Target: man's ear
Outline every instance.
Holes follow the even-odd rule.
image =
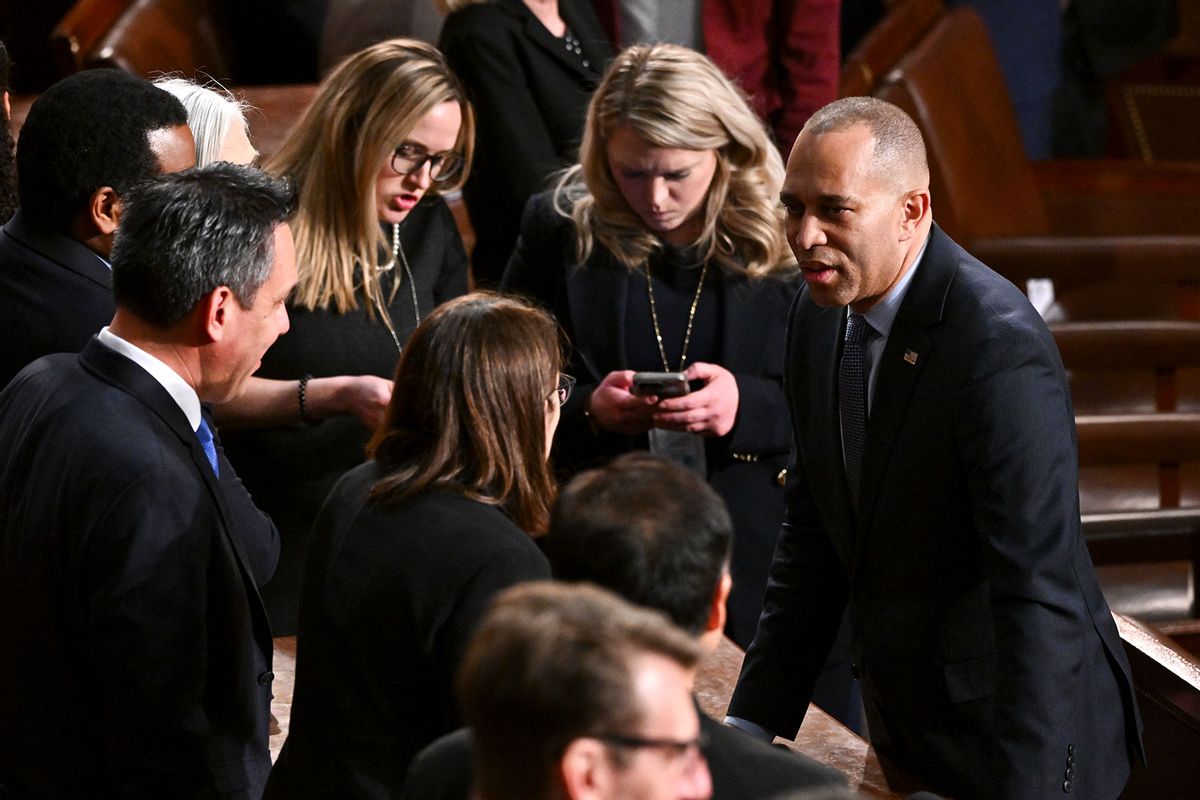
[[[603,744],[598,740],[590,738],[582,738],[571,741],[558,764],[565,795],[572,800],[598,800],[614,796],[613,788],[616,778],[616,768]]]
[[[123,204],[119,194],[113,187],[103,186],[93,192],[89,199],[88,210],[89,221],[97,233],[104,236],[113,236],[119,225],[119,219],[123,209]]]
[[[732,585],[732,579],[729,569],[724,569],[713,596],[705,629],[705,633],[716,631],[723,631],[727,618],[727,604]]]
[[[231,334],[228,326],[232,305],[238,302],[230,288],[226,286],[220,286],[203,297],[197,305],[198,322],[203,334],[203,344],[219,342]]]
[[[910,191],[905,197],[902,203],[901,232],[900,241],[906,241],[916,235],[921,225],[931,212],[930,194],[928,188]]]

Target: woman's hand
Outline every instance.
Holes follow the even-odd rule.
[[[705,385],[700,389],[681,397],[664,399],[658,402],[653,417],[653,424],[657,427],[712,436],[724,436],[731,431],[736,421],[739,402],[738,386],[733,374],[723,367],[712,363],[695,362],[685,372],[689,381],[703,381]]]
[[[374,430],[382,420],[393,391],[393,381],[373,375],[358,375],[356,376],[339,376],[334,378],[310,380],[308,390],[310,395],[318,381],[328,380],[330,383],[329,406],[322,407],[319,400],[315,415],[323,416],[339,414],[350,414],[360,419],[367,428]]]
[[[655,396],[638,396],[631,393],[633,370],[609,372],[588,398],[587,411],[593,424],[599,429],[626,435],[635,435],[647,432],[654,424]]]

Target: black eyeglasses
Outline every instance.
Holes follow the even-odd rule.
[[[601,734],[591,737],[615,746],[627,748],[653,748],[667,750],[674,756],[678,758],[690,754],[699,755],[709,742],[707,737],[703,732],[695,738],[687,740],[679,740],[659,738],[645,738],[611,734]]]
[[[565,405],[571,394],[572,390],[576,383],[576,379],[572,376],[560,373],[558,384],[555,391],[560,406]]]
[[[454,151],[431,154],[422,147],[408,143],[399,145],[395,150],[391,162],[392,169],[398,174],[409,175],[417,173],[428,163],[430,167],[430,178],[435,182],[443,182],[453,179],[461,172],[464,162],[463,156]]]

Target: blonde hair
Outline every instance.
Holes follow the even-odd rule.
[[[468,173],[473,152],[474,120],[465,92],[436,47],[417,40],[395,39],[378,43],[344,59],[322,82],[312,103],[266,169],[272,174],[290,177],[296,184],[301,204],[292,228],[296,243],[298,280],[293,302],[308,309],[327,308],[332,304],[339,314],[357,308],[359,287],[368,300],[368,315],[377,312],[386,319],[386,305],[374,266],[381,251],[391,247],[379,225],[375,194],[376,178],[381,166],[423,117],[442,102],[456,101],[462,109],[462,122],[455,148],[466,160],[461,175],[447,184],[435,184],[429,192],[448,192],[460,188]]]
[[[154,85],[176,97],[186,109],[189,127],[195,140],[197,166],[201,167],[218,160],[227,135],[235,124],[249,135],[249,128],[245,114],[251,107],[244,102],[237,100],[224,86],[214,80],[202,85],[178,76],[167,76],[154,80]]]
[[[620,128],[629,128],[655,147],[716,151],[717,167],[704,204],[704,226],[696,244],[703,260],[715,259],[726,270],[754,277],[788,270],[796,265],[783,233],[783,210],[778,198],[784,175],[783,163],[762,122],[754,115],[742,94],[707,57],[686,48],[668,44],[633,46],[617,56],[591,100],[580,150],[580,163],[562,176],[555,191],[555,207],[575,222],[578,260],[585,261],[597,241],[630,269],[638,268],[663,245],[626,201],[614,179],[606,152],[608,139]]]

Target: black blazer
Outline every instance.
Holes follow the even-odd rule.
[[[550,174],[575,162],[590,97],[614,51],[589,0],[560,0],[560,14],[580,43],[581,55],[566,52],[564,41],[551,35],[521,0],[496,0],[488,3],[469,5],[450,14],[445,20],[439,43],[451,67],[464,84],[476,113],[477,127],[475,161],[463,194],[477,239],[472,258],[475,280],[491,285],[497,284],[515,244],[523,209],[530,196],[545,189]]]
[[[713,800],[766,800],[780,797],[788,792],[821,787],[845,787],[845,777],[835,769],[800,754],[766,744],[712,719],[697,708],[702,736],[707,740],[702,748],[712,778]],[[412,763],[403,795],[404,800],[468,800],[473,783],[472,736],[469,728],[462,728],[435,741],[419,753]]]
[[[734,589],[730,601],[730,637],[748,644],[758,619],[767,572],[785,507],[779,476],[785,467],[791,432],[782,383],[787,310],[797,287],[793,281],[774,279],[749,280],[714,269],[708,273],[721,309],[719,337],[721,356],[717,363],[734,373],[740,394],[737,421],[730,435],[707,441],[709,481],[727,502],[736,527],[732,565]],[[599,246],[584,265],[576,262],[574,225],[554,210],[549,192],[532,199],[525,214],[520,241],[504,278],[505,290],[527,294],[550,309],[564,328],[573,346],[567,371],[578,379],[577,389],[564,408],[555,441],[555,463],[569,473],[599,464],[623,452],[647,447],[647,438],[594,432],[583,412],[591,392],[609,372],[628,368],[625,350],[625,309],[630,271]]]
[[[116,309],[111,289],[111,271],[101,258],[81,244],[65,236],[47,233],[38,229],[19,210],[0,232],[0,342],[0,388],[4,387],[24,366],[44,355],[62,352],[78,353],[92,336],[112,320]]]
[[[0,396],[0,580],[0,700],[0,795],[63,797],[259,797],[269,769],[268,724],[270,715],[272,639],[255,585],[270,575],[278,545],[273,526],[253,505],[222,452],[218,481],[182,411],[161,385],[134,363],[93,339],[79,355],[49,355],[21,372]]]
[[[1127,779],[1140,728],[1127,661],[1080,532],[1073,413],[1061,360],[1046,326],[1018,289],[963,251],[935,226],[896,318],[879,366],[863,456],[860,506],[852,508],[844,473],[835,390],[845,309],[817,307],[804,291],[791,310],[787,385],[799,457],[759,628],[728,711],[787,737],[795,734],[846,603],[851,607],[854,655],[874,746],[937,790],[956,797],[1050,798],[1072,789],[1078,797],[1116,797]]]
[[[384,474],[373,460],[350,471],[338,482],[316,519],[302,598],[295,687],[288,738],[271,775],[266,797],[289,798],[348,796],[387,799],[400,794],[410,759],[425,745],[460,725],[452,682],[465,647],[493,596],[516,582],[550,578],[549,565],[536,544],[499,509],[448,491],[431,491],[397,506],[382,506],[367,502],[368,491]]]

